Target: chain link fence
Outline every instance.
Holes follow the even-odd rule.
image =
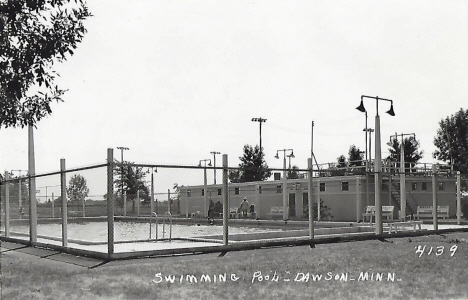
[[[243,243],[264,243],[269,240],[288,242],[309,239],[311,235],[350,234],[368,234],[374,232],[374,224],[363,219],[366,207],[375,205],[375,174],[362,166],[342,171],[334,166],[330,169],[314,167],[312,180],[309,180],[310,169],[269,169],[271,177],[266,180],[250,182],[236,182],[236,175],[259,170],[202,165],[196,166],[184,166],[128,163],[116,161],[109,155],[109,163],[66,169],[64,160],[60,171],[32,176],[6,173],[1,186],[1,236],[23,240],[102,252],[106,254],[139,252],[160,247],[182,247],[178,243],[187,248],[193,247],[193,243],[204,243],[208,245],[227,245]],[[463,193],[457,194],[457,185],[466,191],[468,174],[462,174],[458,177],[446,172],[429,173],[405,176],[407,221],[422,219],[422,210],[436,203],[438,207],[448,206],[447,218],[440,216],[441,222],[460,222],[457,218],[459,210],[468,217],[468,203]],[[385,222],[401,219],[402,200],[400,174],[384,171],[382,175],[382,206],[393,206],[393,216],[386,218]],[[323,223],[316,223],[312,233],[309,215],[309,198],[314,206],[313,219]],[[430,212],[426,212],[424,223],[434,226]],[[34,179],[35,191],[29,187]]]

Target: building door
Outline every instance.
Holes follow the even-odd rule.
[[[296,216],[295,207],[295,193],[290,193],[289,196],[289,212],[288,216],[290,217],[294,217]]]
[[[303,205],[302,212],[303,216],[308,216],[309,204],[308,197],[308,193],[303,193]]]

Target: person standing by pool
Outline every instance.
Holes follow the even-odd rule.
[[[242,213],[242,215],[245,219],[247,217],[247,213],[249,209],[249,204],[246,197],[244,197],[243,201],[240,206],[240,209]]]

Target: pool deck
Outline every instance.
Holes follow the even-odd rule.
[[[124,259],[149,256],[158,256],[184,254],[224,252],[290,245],[309,245],[362,240],[423,235],[445,233],[457,231],[468,231],[468,225],[444,224],[437,225],[439,230],[435,231],[432,224],[422,224],[422,230],[414,231],[410,228],[406,228],[396,233],[385,232],[381,235],[374,235],[374,224],[364,223],[355,223],[354,226],[344,227],[315,228],[314,233],[314,241],[310,240],[308,229],[281,231],[275,231],[259,233],[250,233],[230,235],[228,245],[223,244],[223,235],[198,237],[189,239],[179,239],[151,241],[133,241],[125,242],[119,241],[114,244],[112,254],[109,255],[109,248],[106,242],[97,242],[91,243],[84,241],[69,241],[65,248],[59,238],[38,237],[36,242],[30,243],[28,234],[16,235],[12,232],[10,237],[1,236],[2,242],[12,242],[44,249],[49,249],[60,252],[88,257],[92,257],[107,260]]]

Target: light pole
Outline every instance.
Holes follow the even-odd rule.
[[[405,159],[404,140],[404,136],[410,135],[414,138],[410,140],[413,145],[416,145],[416,137],[415,133],[405,134],[399,134],[395,133],[395,135],[390,136],[390,142],[386,144],[391,147],[393,146],[393,140],[397,140],[398,136],[401,136],[400,153],[400,195],[401,204],[400,211],[400,219],[406,220],[406,186],[405,175],[406,171],[405,166]]]
[[[293,150],[294,149],[284,149],[280,150],[277,150],[275,158],[279,159],[279,155],[278,154],[279,152],[283,152],[283,176],[282,180],[283,184],[282,183],[283,199],[283,220],[286,221],[288,220],[288,200],[287,189],[286,168],[286,153],[287,151],[291,151],[290,155],[287,156],[290,157],[294,157]]]
[[[261,131],[262,127],[262,123],[266,122],[267,120],[268,119],[264,119],[260,117],[261,118],[252,118],[251,122],[259,122],[260,132],[260,143],[259,145],[260,149],[260,153],[264,152],[263,151],[262,144],[262,129]]]
[[[391,102],[391,106],[387,113],[392,116],[396,116],[393,109],[393,100],[376,97],[362,95],[360,105],[356,109],[362,112],[366,111],[363,104],[363,99],[368,98],[375,99],[376,101],[375,131],[375,195],[375,203],[376,211],[375,209],[376,234],[383,234],[382,214],[381,191],[382,188],[381,183],[381,148],[380,125],[380,117],[378,111],[378,106],[379,100],[383,101],[387,101]]]
[[[121,150],[121,186],[122,200],[125,201],[127,200],[125,199],[124,198],[124,184],[123,180],[124,168],[123,162],[124,164],[123,155],[123,151],[125,150],[129,150],[129,148],[127,147],[117,147],[117,149]]]
[[[366,148],[367,148],[367,132],[369,136],[368,141],[368,146],[370,146],[366,150],[366,201],[368,207],[369,205],[369,191],[368,193],[369,187],[369,172],[371,169],[371,142],[372,132],[374,132],[374,129],[370,128],[366,128]],[[366,114],[367,116],[367,111]]]
[[[30,238],[30,242],[37,242],[37,207],[36,188],[35,165],[34,139],[33,124],[33,115],[31,115],[31,110],[32,110],[30,101],[28,100],[22,104],[24,109],[25,117],[28,118],[28,172],[29,194],[29,198]]]
[[[213,162],[214,172],[214,185],[216,185],[216,156],[217,154],[221,154],[221,153],[216,151],[212,151],[209,153],[213,154],[213,158],[214,158]]]
[[[205,206],[204,215],[207,214],[208,208],[208,201],[207,182],[207,173],[206,166],[207,166],[206,162],[209,161],[208,166],[211,166],[211,159],[204,159],[199,161],[199,165],[197,166],[201,167],[202,166],[202,162],[204,162],[204,190]]]

